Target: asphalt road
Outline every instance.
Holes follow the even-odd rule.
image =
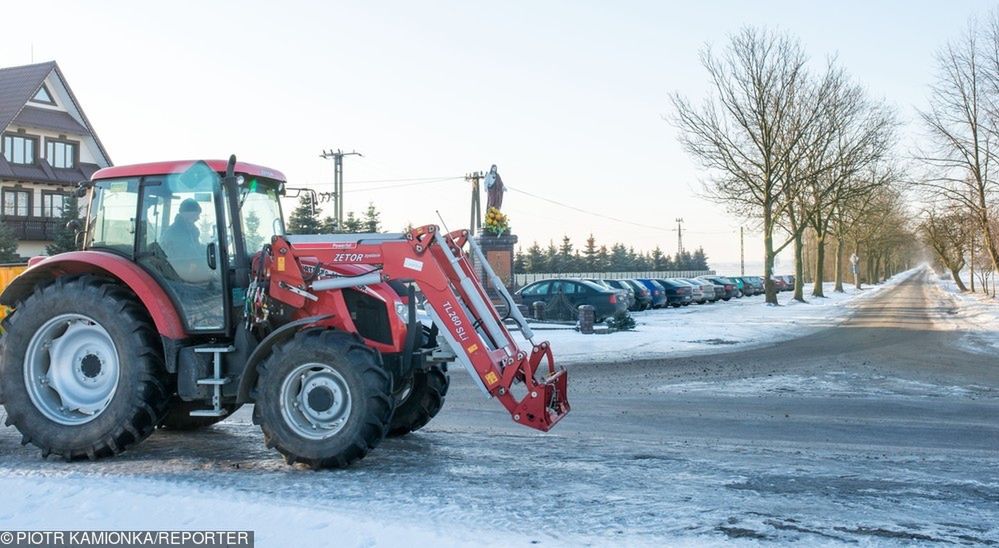
[[[512,530],[544,544],[625,542],[629,543],[762,541],[881,544],[918,543],[999,544],[999,364],[987,344],[962,332],[952,300],[923,271],[865,301],[847,321],[799,339],[741,352],[639,362],[570,364],[572,413],[550,434],[539,434],[515,425],[496,403],[484,400],[462,371],[455,371],[445,411],[422,432],[388,441],[351,469],[315,473],[288,467],[265,447],[244,410],[225,423],[199,433],[159,432],[135,449],[112,460],[72,464],[40,459],[36,450],[20,447],[15,430],[0,428],[0,474],[15,476],[129,477],[195,484],[200,488],[230,489],[293,504],[380,514],[412,522],[426,519],[436,528],[459,527]]]

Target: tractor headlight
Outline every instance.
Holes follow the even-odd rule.
[[[405,303],[397,302],[395,305],[395,310],[401,321],[405,324],[409,324],[409,307]]]

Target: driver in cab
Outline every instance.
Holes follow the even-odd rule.
[[[202,211],[200,204],[194,199],[189,198],[182,201],[174,221],[164,232],[160,244],[171,265],[180,277],[186,282],[197,283],[207,282],[214,277],[207,261],[207,246],[200,241],[200,231],[196,225]]]

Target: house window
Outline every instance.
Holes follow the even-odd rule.
[[[4,158],[9,162],[13,164],[29,165],[35,163],[36,159],[36,142],[35,138],[21,135],[11,134],[5,134],[3,137],[3,150]]]
[[[33,102],[51,105],[55,105],[56,104],[46,86],[43,84],[41,88],[36,93],[31,100]]]
[[[46,158],[51,166],[55,168],[74,168],[76,164],[77,143],[72,142],[55,140],[46,138]]]
[[[3,213],[4,217],[28,217],[30,210],[30,191],[22,189],[16,189],[4,188],[2,191]]]
[[[58,218],[62,216],[66,200],[66,196],[59,193],[46,191],[42,193],[42,210],[41,214],[43,217]]]

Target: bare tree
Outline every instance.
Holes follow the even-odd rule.
[[[698,107],[677,93],[671,97],[675,112],[671,119],[680,131],[680,141],[687,151],[712,172],[708,188],[715,199],[726,204],[731,212],[759,221],[764,240],[764,278],[766,282],[766,303],[778,304],[772,279],[774,260],[777,252],[794,239],[775,245],[774,234],[780,220],[794,203],[802,182],[788,173],[788,166],[798,163],[802,141],[807,139],[818,116],[818,110],[808,106],[821,102],[825,91],[813,84],[805,67],[806,55],[799,41],[785,34],[747,27],[731,37],[723,53],[716,56],[709,47],[700,54],[701,63],[708,73],[714,92]]]
[[[965,208],[981,233],[993,269],[999,268],[999,253],[989,208],[999,188],[991,170],[999,142],[996,109],[997,85],[995,71],[999,66],[998,44],[999,34],[995,21],[984,34],[980,25],[972,19],[963,35],[945,46],[937,55],[938,75],[931,89],[929,111],[919,113],[934,142],[934,150],[918,154],[933,172],[920,184],[937,198],[942,197]]]
[[[919,232],[923,242],[933,251],[938,262],[949,271],[960,291],[964,292],[968,290],[959,276],[966,263],[965,255],[968,250],[969,237],[968,232],[969,225],[967,216],[963,210],[953,207],[946,209],[938,207],[931,207],[924,212],[922,221],[919,226]]]

